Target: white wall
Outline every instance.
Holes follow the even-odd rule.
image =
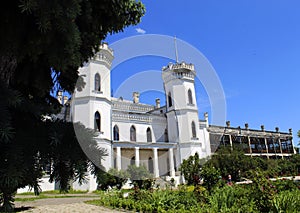
[[[49,181],[49,177],[44,177],[40,179],[41,183],[40,181],[40,186],[42,190],[43,191],[47,191],[54,190],[55,188],[55,182],[50,183]],[[17,193],[32,192],[34,192],[34,190],[29,188],[29,186],[27,186],[23,188],[19,188],[17,191]]]
[[[147,128],[149,127],[151,130],[152,138],[152,142],[155,142],[156,140],[155,134],[151,124],[147,124],[131,122],[112,122],[112,132],[114,126],[117,125],[119,129],[119,140],[122,141],[130,141],[130,129],[132,125],[135,127],[136,131],[136,142],[147,142]]]

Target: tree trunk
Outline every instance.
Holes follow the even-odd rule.
[[[0,56],[0,81],[4,83],[5,86],[8,86],[14,75],[17,65],[17,60],[15,56],[7,54],[5,55]]]

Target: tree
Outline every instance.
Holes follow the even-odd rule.
[[[148,189],[152,188],[153,180],[153,178],[149,171],[147,170],[145,166],[128,165],[127,171],[129,175],[129,177],[133,185],[139,189]]]
[[[77,156],[78,152],[70,153],[74,146],[79,146],[75,136],[72,124],[56,122],[42,122],[43,116],[59,112],[61,107],[55,98],[49,95],[54,85],[59,85],[59,88],[72,93],[78,77],[77,69],[97,51],[100,43],[107,35],[121,31],[127,26],[137,24],[145,11],[143,4],[134,0],[122,0],[118,1],[104,0],[100,1],[90,0],[70,0],[52,1],[30,0],[14,0],[7,2],[0,2],[1,8],[6,8],[0,15],[0,28],[1,32],[0,45],[0,142],[0,193],[2,197],[0,202],[4,201],[6,210],[10,210],[13,195],[18,188],[31,184],[38,194],[38,179],[42,174],[42,162],[53,160],[54,169],[50,180],[59,179],[63,190],[67,189],[67,184],[72,177],[78,178],[83,181],[85,172],[89,166],[84,152]],[[83,127],[78,127],[91,136],[91,132]],[[71,134],[66,135],[58,129],[63,129]],[[61,150],[56,152],[51,146]],[[88,136],[87,141],[93,143]],[[104,153],[100,151],[100,158]]]
[[[195,155],[191,155],[188,159],[184,159],[179,169],[187,182],[187,184],[192,185],[192,184],[196,185],[200,183],[200,172],[203,162],[204,164],[204,159],[200,159],[198,153],[195,153]]]
[[[221,180],[220,171],[214,167],[212,167],[207,164],[206,165],[205,164],[201,170],[200,175],[203,180],[203,186],[209,190],[207,191],[211,191],[214,187],[218,185],[219,181]]]
[[[248,171],[254,169],[258,167],[263,167],[263,166],[267,168],[267,166],[265,163],[264,159],[258,158],[251,158],[250,156],[246,156],[243,152],[243,151],[237,148],[233,149],[232,151],[230,147],[223,147],[214,155],[211,158],[207,163],[207,164],[220,170],[222,177],[226,177],[231,174],[233,182],[234,181],[239,181],[241,177],[245,177],[246,176]]]
[[[0,54],[0,80],[8,86],[21,87],[32,95],[40,97],[48,94],[53,85],[50,74],[50,68],[53,67],[58,77],[57,80],[63,88],[71,92],[73,91],[78,76],[77,69],[83,62],[88,60],[98,50],[100,41],[104,40],[108,33],[116,33],[122,31],[125,26],[138,24],[145,11],[143,4],[134,0],[123,0],[119,1],[103,0],[99,1],[91,0],[84,1],[80,0],[45,1],[37,0],[14,0],[7,2],[1,2],[1,8],[6,8],[0,15],[0,22],[1,36],[0,43],[1,47]]]
[[[124,184],[125,184],[129,177],[128,173],[125,171],[119,170],[112,168],[107,172],[103,169],[96,168],[95,173],[95,174],[97,178],[98,188],[102,190],[106,190],[110,187],[115,187],[120,190]]]

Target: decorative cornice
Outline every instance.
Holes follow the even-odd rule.
[[[112,121],[127,121],[131,122],[132,121],[146,123],[157,123],[166,122],[166,118],[162,116],[151,114],[146,114],[128,113],[124,113],[116,111],[113,111],[112,114]]]
[[[145,113],[154,110],[155,108],[154,106],[143,104],[137,104],[125,102],[119,101],[114,101],[113,99],[112,104],[112,109],[116,111],[118,110],[118,111],[135,112],[143,112]]]

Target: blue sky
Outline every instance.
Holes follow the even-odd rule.
[[[299,140],[296,136],[297,131],[300,130],[300,116],[298,103],[300,99],[299,87],[300,71],[300,1],[282,0],[221,1],[213,0],[208,1],[198,0],[183,1],[165,0],[161,1],[143,0],[146,7],[146,13],[139,25],[127,28],[121,33],[109,36],[105,41],[112,43],[126,37],[142,34],[157,34],[174,36],[191,44],[204,54],[214,68],[222,84],[226,98],[226,120],[231,120],[231,125],[244,127],[244,123],[249,123],[250,129],[260,129],[261,124],[265,125],[266,130],[274,130],[277,125],[281,131],[287,132],[289,128],[293,129],[295,145]],[[115,68],[112,73],[112,89],[116,90],[120,84],[130,76],[146,70],[159,70],[170,61],[164,58],[154,57],[145,57],[127,61]],[[206,92],[200,82],[196,82],[196,89],[200,119],[204,112],[210,112],[209,100]],[[156,92],[141,93],[141,100],[147,103],[154,104],[155,96],[164,99],[163,95]],[[180,61],[185,59],[180,57],[180,49],[178,49]],[[200,69],[196,72],[204,71]]]

